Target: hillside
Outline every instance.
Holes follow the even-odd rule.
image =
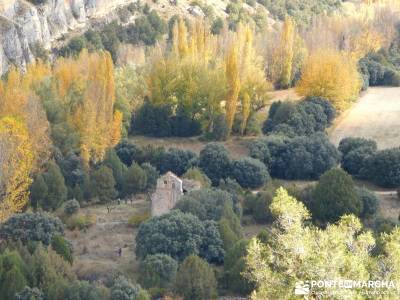
[[[341,2],[336,0],[312,1],[303,4],[295,0],[278,2],[270,1],[229,1],[223,0],[201,1],[179,0],[180,1],[164,0],[155,1],[149,0],[144,1],[136,0],[77,0],[73,1],[55,0],[0,0],[0,74],[5,73],[11,65],[24,68],[37,57],[42,58],[46,52],[52,52],[52,60],[57,54],[57,50],[68,42],[71,38],[83,34],[86,30],[100,28],[113,21],[123,25],[133,24],[143,14],[137,7],[145,7],[158,13],[162,19],[167,22],[172,17],[178,15],[190,19],[205,17],[211,23],[217,19],[227,20],[230,25],[234,26],[237,22],[252,19],[256,26],[273,26],[284,19],[286,9],[302,25],[310,23],[312,15],[330,13],[341,8]]]
[[[299,298],[368,300],[379,294],[382,299],[398,299],[400,268],[400,103],[400,4],[399,0],[104,0],[0,0],[0,186],[0,300],[274,300]]]

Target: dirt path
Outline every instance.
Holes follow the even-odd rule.
[[[391,88],[378,87],[371,88],[341,117],[337,121],[337,122],[331,130],[329,135],[332,142],[337,146],[341,139],[347,137],[362,137],[376,140],[378,144],[378,148],[383,149],[400,146],[400,88]]]

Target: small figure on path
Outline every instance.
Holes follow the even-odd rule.
[[[121,257],[122,255],[122,248],[119,248],[118,251],[118,256]]]

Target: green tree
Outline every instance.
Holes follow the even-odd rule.
[[[243,237],[243,230],[238,217],[234,212],[231,205],[229,203],[225,203],[223,207],[223,211],[222,216],[218,223],[220,236],[223,242],[225,251],[231,248],[239,239]]]
[[[323,222],[333,223],[339,220],[341,216],[348,214],[353,214],[357,216],[361,215],[363,208],[363,204],[356,191],[352,178],[347,173],[340,169],[331,169],[322,175],[313,193],[311,206],[315,218]]]
[[[36,248],[29,260],[29,268],[33,282],[31,283],[42,290],[45,296],[45,299],[65,299],[64,294],[65,288],[77,278],[71,269],[71,265],[67,262],[51,248],[46,248],[39,244]]]
[[[181,198],[176,205],[175,208],[181,211],[186,213],[190,213],[196,216],[201,220],[211,220],[218,221],[224,216],[225,210],[225,205],[233,210],[233,202],[232,195],[226,191],[217,189],[200,189],[188,193]],[[236,218],[239,214],[237,211]]]
[[[26,272],[26,267],[24,263],[19,255],[16,251],[5,251],[0,257],[0,299],[3,300],[13,299],[15,294],[21,291],[27,283]]]
[[[34,180],[30,188],[30,196],[31,206],[35,209],[37,209],[42,199],[47,197],[48,192],[48,188],[46,183],[45,182],[43,177],[42,174],[38,174],[34,179]]]
[[[143,163],[141,166],[141,167],[145,173],[146,174],[147,182],[145,189],[146,191],[151,192],[155,190],[157,183],[157,181],[160,176],[160,174],[158,170],[153,166],[149,163]]]
[[[217,185],[221,179],[227,178],[230,173],[231,169],[231,161],[229,153],[223,145],[219,143],[209,143],[205,148],[201,150],[199,158],[199,166],[203,171],[210,179],[213,185]]]
[[[208,300],[217,298],[217,291],[216,289],[217,285],[213,269],[211,267],[208,263],[197,256],[191,255],[184,260],[179,268],[175,286],[175,291],[186,300]]]
[[[373,191],[371,191],[364,187],[360,188],[356,188],[357,195],[358,195],[361,200],[363,208],[361,215],[361,217],[366,218],[371,218],[375,216],[378,210],[379,206],[379,201],[376,195]]]
[[[387,149],[378,151],[366,159],[360,172],[362,177],[368,179],[372,181],[376,184],[383,187],[391,188],[395,188],[400,186],[400,148],[394,148],[392,149]]]
[[[47,170],[43,175],[43,177],[47,187],[47,194],[41,198],[40,205],[42,207],[46,210],[53,210],[59,207],[67,198],[67,189],[64,178],[59,167],[55,162],[52,161],[48,163]]]
[[[185,150],[173,148],[171,148],[166,152],[165,152],[161,160],[159,168],[162,175],[168,171],[170,171],[179,176],[183,175],[189,168],[196,164],[197,160],[197,155],[193,152],[189,150]]]
[[[73,263],[73,251],[72,247],[69,243],[63,236],[59,235],[53,235],[51,242],[51,248],[68,262],[71,264]]]
[[[127,169],[126,165],[122,162],[116,153],[115,149],[111,149],[107,151],[104,162],[103,162],[105,166],[109,167],[112,170],[113,174],[116,184],[116,188],[120,194],[123,190],[124,184],[124,177]]]
[[[13,216],[5,222],[0,225],[0,238],[9,241],[20,241],[25,244],[31,241],[36,242],[40,242],[45,245],[49,245],[54,235],[63,235],[64,232],[62,223],[59,218],[43,213],[31,213],[27,213],[17,214]]]
[[[63,299],[68,300],[106,300],[102,296],[99,290],[94,284],[84,281],[74,281],[74,282],[70,284],[66,287],[64,292]]]
[[[140,225],[138,233],[136,237],[136,255],[140,258],[144,258],[149,255],[160,253],[168,255],[175,259],[182,261],[187,255],[195,254],[205,258],[210,262],[221,263],[224,255],[223,244],[218,231],[215,221],[200,221],[195,215],[183,213],[180,211],[172,211],[171,213],[158,217],[154,217],[145,222]]]
[[[201,185],[203,188],[207,188],[211,187],[211,182],[209,178],[198,168],[197,167],[193,167],[189,169],[183,174],[182,178],[191,180],[198,181]]]
[[[72,215],[78,212],[80,208],[80,205],[78,201],[74,199],[71,199],[65,203],[64,209],[64,213],[67,215]]]
[[[137,194],[145,191],[145,190],[147,186],[147,177],[146,173],[137,163],[133,163],[127,170],[126,174],[125,175],[124,190],[124,194],[127,195]]]
[[[121,276],[120,276],[115,279],[113,284],[111,288],[111,296],[110,298],[114,300],[148,300],[150,299],[146,292],[140,287],[140,285],[130,283],[125,277]]]
[[[224,262],[224,268],[223,281],[226,286],[230,291],[244,295],[248,295],[255,287],[254,283],[246,278],[243,274],[246,269],[246,263],[245,259],[247,254],[247,246],[249,245],[249,241],[243,239],[234,244],[234,246],[229,249],[226,254]]]
[[[109,167],[105,166],[101,166],[94,171],[91,177],[91,183],[93,195],[97,196],[102,203],[106,203],[112,200],[117,196],[117,192],[115,189],[115,184],[116,186],[115,180],[113,176],[113,171]]]
[[[174,259],[167,255],[163,254],[148,255],[140,264],[140,274],[139,279],[140,283],[143,287],[147,289],[156,287],[165,289],[171,287],[175,280],[177,274],[178,264]]]
[[[244,188],[258,188],[265,184],[269,180],[270,176],[269,175],[268,170],[264,164],[260,161],[256,159],[248,157],[246,157],[233,161],[232,166],[232,175],[235,180]]]
[[[328,276],[334,278],[341,278],[354,277],[360,280],[370,280],[371,276],[379,276],[370,264],[372,259],[370,250],[375,242],[371,232],[363,231],[360,221],[352,215],[343,216],[337,224],[328,226],[326,230],[304,224],[310,219],[310,214],[302,203],[297,201],[282,188],[279,188],[271,204],[270,209],[276,220],[271,229],[266,245],[254,238],[250,242],[246,259],[246,278],[254,282],[256,287],[252,295],[252,299],[266,300],[271,299],[291,299],[297,281],[303,281],[307,278],[324,278]],[[346,297],[353,298],[353,290],[346,290],[340,289],[340,298]],[[399,271],[388,271],[392,274]],[[326,289],[319,289],[319,293]]]

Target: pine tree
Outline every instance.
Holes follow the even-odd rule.
[[[50,161],[47,167],[47,171],[43,175],[44,180],[47,187],[47,194],[42,196],[42,198],[40,201],[40,206],[46,210],[54,210],[58,208],[63,202],[67,200],[67,188],[65,184],[65,180],[58,165],[54,162]]]

